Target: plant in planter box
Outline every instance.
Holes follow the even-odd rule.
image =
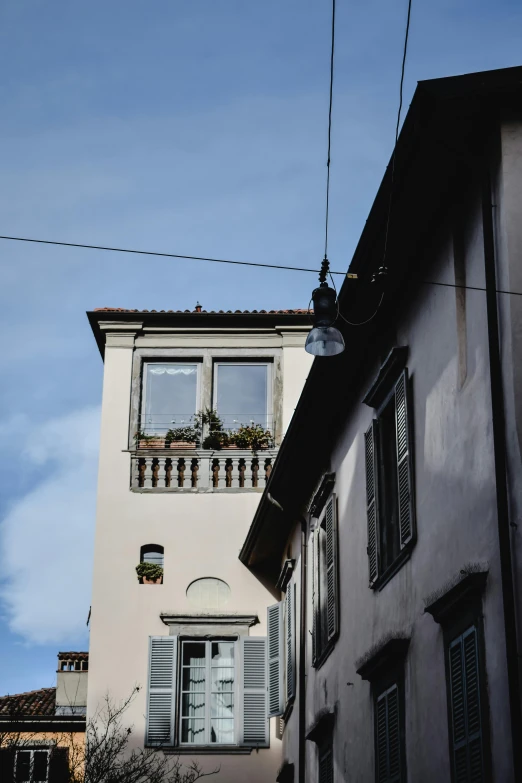
[[[195,447],[195,446],[201,435],[201,430],[197,426],[189,425],[187,426],[171,429],[167,433],[165,439],[165,446],[168,448],[172,448],[186,446]]]
[[[238,448],[245,449],[250,449],[255,452],[260,449],[269,448],[273,443],[273,438],[271,432],[258,425],[253,424],[251,425],[242,425],[231,437]]]
[[[201,427],[207,426],[209,431],[203,442],[203,449],[219,449],[227,447],[230,441],[230,435],[223,428],[223,421],[215,410],[208,408],[198,414],[198,418],[201,423]]]
[[[163,580],[163,567],[155,563],[141,562],[136,567],[138,578],[142,580],[143,584],[161,584]]]
[[[165,444],[164,439],[157,435],[148,435],[142,431],[137,431],[134,437],[136,448],[163,448]]]

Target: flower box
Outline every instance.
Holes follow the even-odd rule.
[[[163,582],[163,578],[162,576],[154,580],[155,579],[149,579],[143,575],[142,580],[142,584],[151,585],[155,585],[162,584]]]
[[[189,441],[170,441],[167,447],[171,449],[196,449],[196,443]]]

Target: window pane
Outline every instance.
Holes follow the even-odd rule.
[[[228,744],[234,744],[234,720],[211,720],[211,743]]]
[[[206,672],[205,667],[186,667],[183,669],[182,686],[183,691],[198,692],[205,692]]]
[[[213,694],[211,697],[211,718],[224,718],[233,719],[234,715],[234,693],[226,693],[224,694]]]
[[[33,781],[37,782],[46,781],[47,779],[47,769],[48,755],[47,751],[35,751],[33,758]]]
[[[205,740],[205,721],[190,718],[186,719],[182,719],[181,734],[181,738],[182,742],[203,744]]]
[[[162,566],[164,561],[164,557],[163,553],[157,552],[143,552],[143,562],[148,563],[156,564]]]
[[[232,691],[234,688],[234,668],[212,668],[212,692],[223,692]]]
[[[234,642],[212,642],[212,665],[221,666],[233,666],[234,656]]]
[[[187,693],[182,696],[182,717],[198,718],[205,719],[205,709],[206,703],[204,694],[202,695],[194,693]]]
[[[197,397],[197,378],[198,366],[169,363],[162,364],[148,363],[146,367],[145,410],[145,417],[142,428],[145,432],[163,432],[173,427],[179,427],[191,424],[191,417],[196,413]]]
[[[266,427],[272,424],[267,419],[268,389],[267,385],[268,371],[268,365],[229,364],[218,364],[217,369],[217,381],[216,408],[227,429],[233,429],[238,427],[242,424],[248,425],[253,422]]]
[[[16,779],[17,783],[24,783],[30,780],[30,758],[31,754],[30,751],[20,751],[17,753],[16,772]]]
[[[183,665],[200,666],[205,666],[205,648],[206,646],[204,642],[185,642],[183,645]]]

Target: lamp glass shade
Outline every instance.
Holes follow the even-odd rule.
[[[309,333],[305,345],[305,350],[309,353],[315,356],[333,356],[342,353],[345,348],[344,340],[339,330],[331,326],[329,327],[315,327]]]

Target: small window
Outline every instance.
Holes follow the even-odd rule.
[[[140,554],[140,562],[145,563],[149,563],[164,567],[164,549],[162,546],[154,544],[149,544],[141,547]]]
[[[219,610],[226,606],[230,598],[231,591],[229,585],[221,579],[209,577],[205,577],[194,581],[188,587],[186,593],[188,600],[193,607],[198,609],[215,610]]]
[[[223,422],[225,430],[236,430],[242,425],[250,426],[254,423],[273,432],[271,386],[271,367],[270,363],[248,362],[217,362],[215,366],[214,385],[214,407]]]
[[[49,779],[49,750],[36,750],[19,750],[16,754],[16,783],[46,783]]]
[[[333,783],[334,779],[333,752],[333,748],[331,738],[319,746],[319,757],[318,762],[319,770],[318,783]]]
[[[193,425],[193,416],[199,409],[198,393],[199,389],[199,365],[195,363],[173,362],[144,362],[144,369],[141,416],[139,430],[148,436],[155,435],[164,436],[170,429]]]

